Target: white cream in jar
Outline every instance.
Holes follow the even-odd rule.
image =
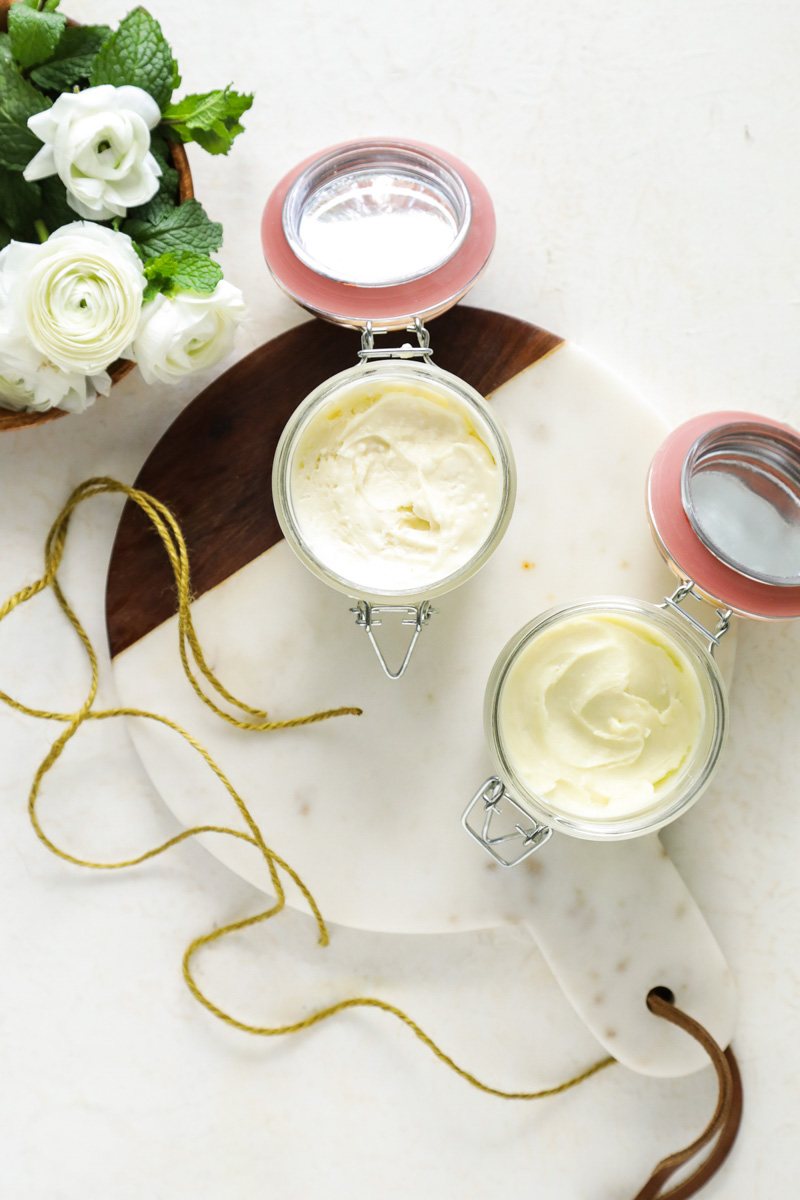
[[[689,656],[664,629],[627,613],[594,613],[559,620],[531,639],[511,665],[503,687],[498,714],[500,738],[509,763],[521,781],[553,810],[585,818],[616,819],[641,813],[676,793],[692,768],[708,719],[703,688]]]
[[[314,557],[339,576],[374,592],[422,591],[457,572],[477,555],[495,528],[504,498],[504,478],[499,452],[488,429],[478,432],[469,408],[450,391],[422,382],[366,379],[340,389],[315,412],[299,436],[293,452],[290,473],[291,504],[299,533]]]

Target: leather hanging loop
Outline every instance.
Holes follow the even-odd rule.
[[[706,1051],[716,1072],[719,1085],[718,1101],[710,1123],[699,1137],[687,1147],[668,1156],[657,1165],[646,1183],[633,1200],[684,1200],[696,1194],[724,1163],[734,1143],[740,1124],[743,1101],[742,1084],[737,1062],[731,1049],[722,1050],[703,1026],[676,1007],[666,988],[655,988],[647,996],[647,1006],[653,1014],[672,1023],[694,1038]],[[689,1162],[716,1138],[713,1149],[694,1171],[675,1186],[666,1191],[662,1189],[674,1172]]]

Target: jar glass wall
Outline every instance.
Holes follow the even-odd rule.
[[[525,626],[508,643],[496,661],[487,685],[484,709],[486,735],[499,777],[511,796],[532,819],[555,830],[585,839],[602,840],[629,838],[656,831],[676,818],[697,800],[713,776],[727,733],[727,702],[724,684],[714,659],[684,617],[644,601],[622,597],[597,597],[547,611]],[[692,673],[701,697],[702,718],[695,738],[679,768],[655,788],[650,802],[635,810],[614,814],[610,803],[607,811],[587,803],[585,815],[577,804],[561,808],[555,799],[535,792],[523,777],[509,744],[509,736],[503,717],[503,695],[520,656],[540,638],[561,624],[579,617],[608,617],[610,621],[631,622],[652,633],[653,643],[673,644]]]
[[[330,586],[351,597],[377,603],[414,604],[441,595],[466,581],[488,560],[502,538],[511,517],[516,489],[516,474],[512,452],[506,435],[484,398],[462,380],[430,364],[394,358],[357,365],[327,380],[301,403],[284,429],[275,455],[272,481],[275,510],[285,538],[304,565]],[[375,583],[375,573],[366,562],[362,575],[351,569],[343,571],[332,558],[311,547],[298,511],[293,485],[297,458],[308,430],[328,413],[338,414],[340,401],[357,388],[380,394],[382,387],[396,392],[400,386],[432,396],[434,402],[463,415],[470,428],[487,449],[500,475],[496,508],[480,541],[456,568],[416,584],[410,571],[407,586],[386,586]]]

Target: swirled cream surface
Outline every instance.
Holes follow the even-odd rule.
[[[366,380],[338,391],[315,413],[299,437],[291,465],[291,499],[300,534],[315,556],[338,575],[372,592],[422,590],[437,583],[468,563],[485,543],[497,520],[503,497],[503,473],[496,447],[487,443],[475,427],[469,408],[450,392],[407,381]]]
[[[617,613],[594,613],[565,618],[536,635],[513,663],[502,690],[499,713],[500,737],[512,768],[531,791],[545,799],[550,807],[578,817],[607,819],[629,816],[650,808],[673,791],[690,766],[707,720],[704,693],[695,667],[680,646],[664,630],[636,617]]]

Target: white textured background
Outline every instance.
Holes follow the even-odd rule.
[[[262,267],[257,224],[267,192],[290,165],[327,144],[372,132],[414,137],[450,148],[482,175],[496,202],[499,236],[494,258],[472,301],[532,320],[582,344],[637,386],[672,422],[719,407],[750,408],[800,425],[798,226],[800,203],[800,14],[794,2],[575,0],[571,4],[453,1],[395,3],[156,0],[151,5],[177,50],[187,92],[229,83],[258,94],[243,137],[228,160],[191,154],[197,193],[226,230],[223,267],[245,291],[253,317],[238,345],[241,354],[300,319]],[[293,1042],[261,1044],[219,1026],[187,995],[178,968],[185,942],[214,922],[251,911],[258,897],[197,848],[186,847],[135,874],[107,879],[70,869],[46,854],[30,831],[24,806],[30,779],[53,731],[2,710],[0,717],[0,980],[0,1195],[29,1200],[243,1200],[273,1194],[295,1200],[341,1194],[355,1199],[425,1197],[627,1200],[662,1154],[689,1140],[705,1121],[714,1090],[709,1074],[673,1084],[643,1079],[615,1068],[564,1097],[527,1107],[480,1096],[438,1065],[410,1035],[379,1014],[352,1013]],[[800,936],[798,930],[799,629],[750,625],[741,631],[730,745],[713,794],[664,838],[707,915],[739,981],[742,1011],[736,1042],[746,1085],[745,1125],[728,1167],[704,1194],[734,1200],[782,1200],[796,1195],[800,1158],[796,1134]],[[515,930],[440,938],[383,938],[340,932],[331,952],[318,954],[305,918],[289,913],[279,930],[219,951],[209,986],[247,1017],[269,1020],[294,1013],[302,997],[372,989],[409,1008],[457,1059],[503,1087],[549,1084],[595,1057],[595,1047],[567,1008],[533,947]],[[177,389],[146,389],[135,374],[86,417],[0,437],[0,594],[36,577],[45,531],[70,487],[89,474],[108,472],[131,481],[150,446],[206,379]],[[107,725],[83,733],[43,798],[43,814],[56,839],[79,852],[111,857],[173,828],[121,732]],[[84,665],[49,597],[0,628],[0,686],[33,702],[65,706],[79,696]],[[103,500],[78,519],[63,579],[96,639],[103,641],[103,578],[119,505]],[[115,0],[64,0],[77,19],[114,22],[129,6]]]

